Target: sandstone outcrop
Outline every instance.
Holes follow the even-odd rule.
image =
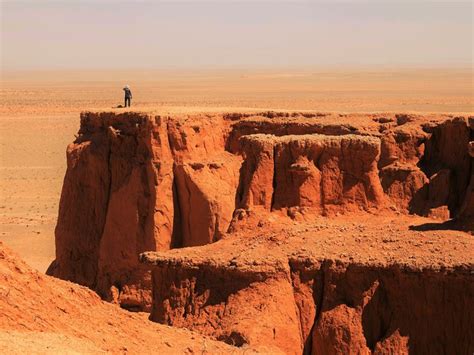
[[[105,299],[120,303],[123,307],[133,310],[149,309],[151,302],[151,274],[138,263],[138,254],[148,250],[165,250],[175,247],[200,245],[217,240],[225,232],[232,217],[237,176],[228,166],[229,157],[223,156],[213,159],[208,152],[223,151],[224,140],[222,127],[203,120],[187,125],[161,117],[130,113],[121,115],[84,113],[81,117],[81,128],[75,142],[67,148],[68,167],[62,192],[58,222],[56,230],[57,242],[57,258],[48,270],[49,274],[85,285],[95,290]],[[212,181],[208,181],[208,169],[225,181],[217,193]],[[202,135],[201,130],[217,131],[215,135]],[[237,173],[239,158],[232,156]],[[200,168],[205,157],[208,164]],[[194,224],[204,218],[204,223]],[[190,156],[198,161],[189,161]]]
[[[208,334],[227,343],[240,347],[250,343],[287,353],[297,353],[301,348],[297,318],[297,312],[293,299],[291,286],[283,276],[273,272],[269,274],[264,272],[242,271],[235,267],[220,266],[216,267],[212,264],[187,261],[166,260],[164,267],[160,267],[153,275],[154,289],[154,302],[150,319],[164,324],[198,330],[201,334]],[[262,297],[262,295],[271,295],[271,297]],[[159,265],[160,261],[154,260]]]
[[[269,349],[279,349],[289,354],[400,353],[468,353],[474,350],[474,307],[471,301],[474,291],[474,277],[471,251],[474,241],[467,233],[446,230],[441,238],[436,231],[426,231],[421,235],[411,231],[410,224],[424,222],[424,218],[400,217],[397,231],[387,227],[387,219],[382,217],[354,218],[357,223],[349,224],[320,217],[314,221],[282,225],[275,222],[255,228],[255,222],[263,219],[274,220],[276,216],[269,212],[241,219],[242,228],[227,238],[212,244],[195,248],[176,249],[168,252],[149,252],[142,254],[141,260],[153,269],[153,304],[150,319],[161,323],[195,330],[237,346],[262,345]],[[456,250],[455,253],[440,254],[437,250]],[[279,215],[282,223],[287,217]],[[344,235],[338,234],[343,229]]]
[[[80,283],[98,291],[103,298],[120,302],[124,307],[139,309],[150,302],[149,289],[151,285],[150,273],[142,269],[138,262],[138,253],[149,250],[168,249],[172,241],[170,233],[164,233],[172,228],[173,210],[168,199],[173,195],[162,186],[172,187],[172,182],[167,177],[170,172],[169,149],[160,138],[160,126],[151,122],[146,115],[132,114],[116,117],[104,115],[82,115],[78,139],[68,147],[68,167],[61,197],[58,223],[56,228],[57,244],[57,258],[48,271],[49,274]],[[157,189],[158,180],[163,184]],[[156,209],[158,213],[149,213]],[[172,214],[163,214],[163,210]]]
[[[180,226],[175,230],[180,239],[177,244],[183,247],[203,245],[211,243],[221,239],[227,230],[233,215],[235,203],[235,193],[239,179],[238,174],[242,159],[231,154],[225,154],[210,161],[202,160],[201,161],[176,164],[174,172],[180,218]]]
[[[256,221],[246,233],[251,236],[255,229],[278,223],[299,223],[323,216],[360,214],[396,216],[414,214],[438,218],[440,224],[452,219],[460,228],[473,230],[473,159],[469,154],[469,143],[472,139],[472,119],[437,115],[422,117],[414,115],[361,115],[265,112],[258,114],[224,114],[164,117],[150,113],[84,113],[81,117],[81,128],[75,142],[67,150],[68,167],[64,182],[56,231],[56,259],[48,270],[48,274],[79,283],[97,291],[102,298],[113,301],[130,310],[149,310],[154,307],[152,283],[171,282],[166,276],[152,276],[150,268],[139,263],[139,255],[143,252],[202,246],[225,239],[242,230],[248,216]],[[352,322],[358,317],[354,311],[341,308],[338,312]],[[213,334],[241,342],[238,328],[234,334]],[[191,276],[205,286],[208,275]],[[384,346],[395,346],[401,339],[389,338]],[[251,339],[265,338],[263,334],[246,335]],[[178,317],[170,316],[159,320],[169,322]],[[293,315],[285,314],[281,319],[294,319]],[[188,322],[173,320],[183,326],[188,326]],[[206,325],[201,330],[207,334]]]
[[[257,134],[241,137],[245,160],[242,170],[242,183],[239,189],[239,207],[248,208],[255,205],[260,205],[268,209],[278,209],[298,206],[316,209],[325,215],[330,211],[346,212],[352,208],[363,209],[383,206],[384,202],[383,190],[378,177],[377,162],[380,152],[380,142],[379,138],[351,135],[329,136],[323,134],[278,137],[268,135]]]

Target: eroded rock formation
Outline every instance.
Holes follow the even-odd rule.
[[[325,135],[294,135],[281,137],[257,134],[241,137],[245,159],[241,175],[242,183],[239,189],[238,201],[241,207],[247,208],[251,206],[260,205],[269,209],[279,209],[297,206],[316,209],[325,214],[329,211],[347,212],[352,209],[365,209],[384,206],[384,195],[378,175],[377,162],[380,152],[380,139],[372,137],[352,135],[331,136]]]
[[[381,217],[363,219],[349,224],[338,221],[328,224],[321,217],[313,222],[302,222],[277,228],[266,225],[255,227],[255,221],[275,219],[270,213],[243,218],[240,222],[243,228],[232,236],[209,245],[191,249],[177,249],[167,252],[149,252],[142,254],[141,259],[153,269],[154,294],[150,319],[165,324],[193,329],[235,345],[262,345],[269,349],[279,349],[289,354],[336,354],[357,353],[374,354],[431,353],[468,353],[474,349],[474,306],[471,301],[474,294],[474,281],[471,249],[474,243],[471,236],[454,231],[445,231],[441,239],[435,230],[421,234],[410,232],[407,224],[426,220],[421,218],[400,217],[398,230],[391,230],[385,226],[388,221]],[[448,258],[436,250],[457,250]]]
[[[394,234],[412,240],[420,233],[431,233],[434,254],[441,253],[447,244],[436,236],[436,229],[474,230],[474,195],[473,118],[444,116],[386,115],[357,115],[269,112],[258,114],[225,114],[172,117],[135,113],[83,113],[78,138],[67,149],[68,167],[64,183],[56,235],[57,256],[47,273],[86,285],[106,299],[132,310],[150,310],[153,321],[193,329],[235,345],[265,346],[288,353],[345,353],[348,348],[363,353],[404,353],[426,349],[436,353],[454,349],[458,352],[473,351],[473,310],[466,298],[472,294],[472,259],[453,256],[443,269],[432,265],[433,256],[418,266],[419,245],[411,246],[401,254],[399,238],[391,245]],[[360,230],[346,236],[347,221],[370,218],[369,232],[381,239],[371,240]],[[357,248],[367,243],[373,248],[366,259],[355,258]],[[331,244],[302,246],[305,238],[319,241],[337,239]],[[459,243],[470,243],[469,235],[458,230]],[[320,228],[330,218],[343,222],[336,226]],[[461,319],[450,331],[441,330],[446,323],[452,324]],[[416,258],[400,262],[415,250]],[[313,250],[321,247],[320,254],[315,258]],[[216,259],[221,247],[226,254]],[[398,219],[406,220],[401,230]],[[456,245],[464,252],[467,245]],[[270,248],[276,254],[268,258]],[[340,255],[329,255],[339,249]]]

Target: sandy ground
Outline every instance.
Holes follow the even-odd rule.
[[[297,110],[351,112],[424,112],[471,113],[474,107],[472,69],[433,70],[404,69],[400,70],[387,70],[329,71],[325,70],[285,71],[228,70],[224,71],[98,71],[76,72],[71,71],[2,73],[0,100],[0,239],[13,249],[34,268],[44,272],[54,257],[54,230],[61,188],[66,166],[65,152],[67,144],[72,142],[79,125],[79,113],[84,110],[108,110],[122,103],[122,86],[129,83],[133,92],[132,108],[138,110],[154,109],[165,114],[171,113],[214,111]]]

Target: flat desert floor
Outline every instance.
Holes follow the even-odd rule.
[[[167,114],[195,112],[280,110],[307,110],[323,112],[427,112],[470,114],[474,108],[473,85],[473,71],[469,69],[340,70],[305,70],[253,71],[235,69],[223,71],[202,70],[198,71],[106,71],[102,70],[76,71],[2,72],[0,100],[0,240],[16,251],[32,267],[44,272],[54,257],[54,231],[62,183],[66,166],[66,145],[73,141],[79,126],[79,113],[86,110],[110,110],[123,102],[122,86],[129,83],[133,93],[132,110],[153,110]]]

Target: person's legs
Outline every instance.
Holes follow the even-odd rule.
[[[129,108],[130,106],[130,102],[131,104],[130,99],[131,98],[126,97],[125,100],[125,107],[127,107],[127,104]]]
[[[124,101],[124,107],[127,107],[127,99],[125,96]]]

